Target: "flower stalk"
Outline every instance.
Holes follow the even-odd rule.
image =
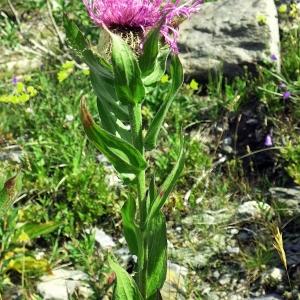
[[[195,11],[201,1],[188,1],[180,6],[180,1],[162,0],[94,0],[83,0],[91,17],[95,24],[103,27],[111,38],[111,59],[109,63],[91,51],[83,35],[72,21],[65,18],[64,23],[68,40],[72,48],[90,68],[91,81],[97,97],[97,103],[101,126],[94,121],[83,100],[81,106],[81,118],[86,134],[91,142],[105,155],[123,180],[135,193],[126,200],[121,210],[124,235],[131,253],[137,256],[137,265],[134,271],[133,277],[117,264],[115,258],[109,257],[110,268],[116,273],[116,283],[114,289],[114,299],[143,300],[160,299],[160,291],[166,278],[167,266],[167,252],[166,221],[161,209],[172,191],[183,169],[184,163],[184,151],[182,142],[177,161],[165,181],[158,188],[155,183],[155,170],[150,169],[147,160],[148,155],[145,151],[150,151],[157,147],[159,135],[167,113],[183,81],[183,70],[177,54],[177,46],[176,41],[178,34],[173,23],[175,17],[186,16]],[[151,88],[158,84],[166,71],[166,60],[170,58],[170,76],[169,91],[165,95],[161,105],[147,128],[143,128],[142,106]],[[132,30],[136,32],[142,29],[146,35],[142,44],[137,54],[122,38],[125,29]],[[162,35],[170,50],[166,49],[161,42]],[[146,179],[146,174],[150,176],[150,180]],[[110,10],[109,2],[114,10]],[[122,35],[118,35],[118,27]],[[147,131],[144,136],[143,130]]]

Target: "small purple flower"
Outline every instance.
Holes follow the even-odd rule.
[[[15,75],[12,79],[12,84],[15,85],[18,83],[18,79]]]
[[[264,145],[268,147],[273,146],[273,143],[272,138],[270,134],[268,134],[265,138]]]
[[[161,28],[161,33],[165,39],[166,42],[175,53],[178,53],[177,42],[179,33],[178,33],[176,21],[179,19],[188,17],[193,13],[197,11],[203,0],[190,0],[183,2],[180,0],[172,1],[174,0],[83,0],[84,3],[93,22],[98,26],[105,26],[112,30],[117,28],[130,31],[141,31],[145,34],[149,30],[158,24],[161,20],[165,20]]]
[[[282,95],[283,100],[288,100],[291,96],[291,92],[289,91],[285,91]]]
[[[273,62],[274,60],[274,62],[278,60],[277,56],[274,54],[273,53],[270,57]]]

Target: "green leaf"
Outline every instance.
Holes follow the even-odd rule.
[[[123,224],[124,235],[131,253],[137,256],[138,256],[139,251],[138,236],[138,229],[135,223],[136,204],[135,201],[131,198],[129,198],[124,204],[121,211]]]
[[[148,226],[148,233],[147,231],[149,250],[148,254],[147,275],[147,296],[149,297],[157,293],[162,287],[166,278],[167,270],[167,247],[166,224],[165,217],[161,211],[157,211],[156,215],[154,215]]]
[[[182,171],[184,166],[184,145],[183,140],[182,138],[181,145],[179,155],[175,165],[172,170],[171,172],[165,180],[158,192],[158,194],[150,209],[150,211],[147,217],[146,226],[151,220],[163,206],[174,187],[176,182]]]
[[[2,217],[12,205],[17,195],[21,189],[21,175],[17,175],[12,177],[5,182],[3,187],[1,191],[0,192],[0,217]]]
[[[151,73],[147,76],[143,78],[143,82],[145,86],[149,86],[152,85],[161,79],[164,74],[165,74],[166,68],[167,59],[170,53],[170,51],[168,47],[164,47],[166,48],[161,48],[156,60],[153,72]]]
[[[156,28],[155,28],[148,33],[146,40],[143,46],[143,52],[141,56],[139,58],[139,64],[142,74],[143,78],[144,77],[150,74],[154,71],[156,61],[159,51],[159,46],[160,30],[161,26],[160,26]]]
[[[113,299],[116,300],[143,300],[143,298],[139,291],[139,290],[135,282],[131,276],[118,264],[110,257],[109,256],[108,261],[110,266],[113,271],[115,272],[116,276],[116,284],[114,290]]]
[[[59,224],[55,222],[48,222],[44,223],[40,223],[42,224],[34,223],[27,223],[18,228],[18,229],[12,240],[14,241],[12,242],[16,242],[21,234],[24,233],[27,235],[30,240],[32,240],[40,236],[48,234],[52,232],[58,228]]]
[[[92,84],[95,91],[98,97],[102,99],[103,98],[106,100],[112,100],[116,101],[117,97],[114,86],[114,78],[111,66],[102,58],[96,56],[89,48],[88,43],[76,24],[65,16],[64,19],[64,25],[66,33],[67,39],[71,47],[75,52],[89,67],[91,72]]]
[[[97,97],[97,102],[98,112],[101,120],[101,124],[103,128],[112,134],[120,137],[126,141],[130,143],[131,143],[132,140],[131,133],[128,128],[126,128],[122,121],[118,120],[116,116],[112,113],[111,109],[107,103],[106,101],[102,101],[98,98]]]
[[[97,148],[100,151],[106,156],[115,168],[119,173],[128,174],[136,174],[142,170],[146,169],[147,164],[142,155],[139,151],[130,144],[120,138],[117,137],[96,125],[92,117],[88,111],[83,100],[81,103],[81,119],[86,133],[88,137],[94,144]]]
[[[76,24],[65,15],[64,14],[63,22],[66,33],[66,36],[71,47],[76,51],[78,55],[82,55],[82,54],[88,47],[87,43],[79,29]]]
[[[145,89],[141,77],[141,72],[135,55],[133,52],[123,39],[116,35],[112,33],[110,33],[112,40],[112,63],[114,72],[115,80],[115,88],[119,101],[125,105],[141,103],[143,101],[145,94]]]
[[[183,82],[183,69],[180,61],[178,56],[172,56],[171,67],[171,75],[172,81],[170,89],[166,99],[163,103],[154,117],[150,125],[147,133],[145,139],[145,149],[149,150],[153,149],[156,145],[158,136],[161,128],[165,119],[167,113],[171,105],[176,94],[181,86]]]

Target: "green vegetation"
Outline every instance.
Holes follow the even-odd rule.
[[[220,74],[205,84],[194,81],[185,83],[175,100],[165,123],[169,134],[161,130],[162,144],[153,153],[159,184],[169,174],[180,145],[179,137],[183,129],[186,140],[186,165],[175,191],[164,209],[168,222],[169,241],[177,248],[188,249],[194,253],[203,253],[204,263],[187,262],[184,257],[172,251],[170,257],[180,264],[190,265],[187,295],[192,299],[206,299],[205,288],[209,285],[212,291],[229,291],[232,287],[220,285],[214,277],[214,271],[232,273],[234,278],[245,281],[243,295],[261,288],[258,282],[264,271],[273,266],[284,268],[273,245],[274,239],[271,228],[274,224],[283,230],[283,225],[295,221],[282,215],[280,206],[271,206],[274,212],[271,216],[263,210],[259,219],[240,220],[236,215],[236,210],[242,202],[253,200],[270,204],[268,191],[270,187],[300,185],[300,144],[299,135],[300,97],[300,27],[282,32],[282,69],[280,75],[272,65],[259,68],[258,77],[247,73],[244,77],[229,81]],[[7,216],[0,220],[1,259],[0,266],[0,296],[12,283],[22,290],[24,299],[37,299],[36,283],[40,276],[56,266],[68,264],[89,274],[89,284],[98,297],[109,292],[111,274],[106,261],[107,252],[101,250],[89,230],[94,227],[103,228],[117,240],[121,238],[120,209],[128,196],[115,180],[115,174],[111,167],[86,139],[79,117],[79,102],[83,96],[87,99],[93,115],[97,121],[97,109],[86,67],[72,61],[65,47],[62,54],[58,54],[56,59],[45,57],[42,70],[36,70],[22,75],[8,73],[0,74],[0,176],[7,179],[7,174],[22,173],[22,188],[19,199]],[[72,11],[72,18],[83,20],[83,29],[96,45],[97,33],[94,28],[88,30],[88,19],[80,1],[57,1],[58,7],[52,12],[61,31],[63,11]],[[262,139],[260,144],[253,144],[240,129],[243,112],[253,106],[263,137],[271,133],[273,145],[267,148]],[[1,47],[15,49],[22,38],[19,25],[11,15],[2,13],[0,17]],[[47,14],[46,1],[16,1],[15,8],[22,13],[21,22],[26,22],[37,13]],[[167,75],[147,99],[150,109],[142,112],[149,121],[160,104],[160,100],[167,89]],[[16,227],[32,224],[56,224],[46,235],[29,238],[21,232],[16,239]],[[297,285],[297,278],[291,278],[291,284],[285,279],[285,292],[290,293]],[[247,242],[236,240],[237,233],[246,229],[249,236]],[[226,138],[232,139],[230,152],[223,144]],[[21,261],[10,263],[12,255],[20,255]],[[239,247],[240,251],[227,252],[228,247]],[[45,254],[42,261],[35,260],[41,251]],[[25,251],[27,256],[26,272],[23,272]],[[19,83],[11,82],[15,75]],[[187,216],[193,216],[190,222]]]

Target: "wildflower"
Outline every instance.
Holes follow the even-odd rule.
[[[164,20],[160,31],[169,47],[176,53],[178,52],[177,44],[178,34],[177,26],[178,27],[177,21],[183,18],[188,18],[193,13],[197,11],[203,0],[189,0],[183,3],[179,0],[174,1],[170,0],[83,0],[84,3],[93,22],[98,26],[105,26],[113,30],[126,31],[145,34],[145,32],[157,25],[160,21]]]
[[[285,14],[287,12],[288,8],[289,7],[285,4],[284,4],[280,5],[280,7],[278,8],[278,12],[281,14]]]
[[[168,74],[164,74],[161,79],[161,83],[163,83],[164,84],[169,82],[169,78]]]
[[[277,61],[278,59],[276,55],[274,54],[273,53],[270,57],[272,61]]]
[[[291,92],[289,91],[285,91],[282,95],[283,100],[288,100],[291,96]]]
[[[15,85],[17,84],[18,80],[18,79],[15,75],[12,79],[12,84]]]
[[[264,145],[268,147],[273,146],[273,143],[272,138],[270,134],[268,134],[265,138]]]
[[[194,79],[193,78],[189,85],[190,88],[195,91],[198,91],[199,87],[199,83]]]

